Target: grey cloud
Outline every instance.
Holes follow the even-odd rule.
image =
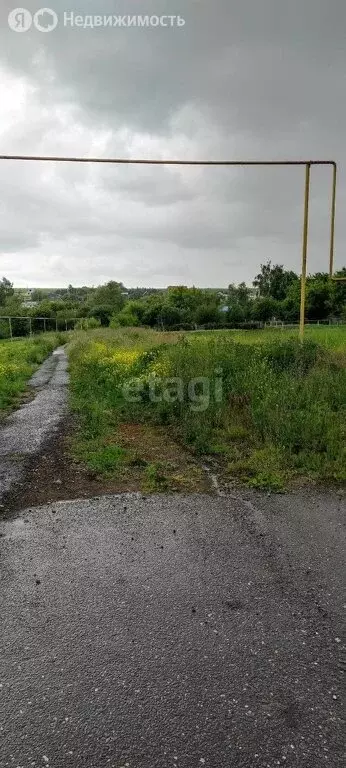
[[[346,71],[344,37],[346,10],[342,0],[290,0],[245,0],[241,3],[228,0],[190,2],[186,7],[161,0],[116,3],[89,0],[73,7],[74,13],[88,14],[181,13],[186,19],[186,26],[179,29],[58,29],[47,36],[34,30],[18,36],[7,28],[6,17],[13,4],[5,0],[0,46],[5,81],[22,83],[27,98],[21,107],[21,95],[0,129],[2,151],[82,154],[248,158],[332,157],[340,162],[338,210],[342,211],[346,201],[344,129],[346,114],[343,96]],[[303,184],[303,172],[287,170],[172,169],[160,168],[65,166],[12,166],[3,164],[0,170],[3,183],[0,248],[17,281],[20,263],[24,280],[41,281],[50,273],[57,284],[64,274],[76,282],[111,277],[118,268],[129,283],[182,280],[214,284],[252,278],[261,262],[269,256],[299,270]],[[310,266],[314,269],[327,269],[330,180],[325,172],[313,170]],[[340,214],[337,220],[337,260],[341,266],[345,226]],[[51,0],[58,14],[67,8],[60,0]],[[30,0],[24,4],[35,12],[38,4]],[[46,265],[44,272],[39,265],[40,258]]]

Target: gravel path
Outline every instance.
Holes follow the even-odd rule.
[[[20,483],[24,472],[25,459],[39,451],[47,437],[56,430],[67,409],[67,385],[68,381],[67,364],[67,358],[64,348],[60,347],[42,364],[29,383],[32,388],[37,391],[33,400],[25,404],[13,413],[6,421],[5,425],[0,430],[0,502],[4,493],[9,492],[14,484]]]

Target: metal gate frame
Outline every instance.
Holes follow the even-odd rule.
[[[305,167],[304,217],[303,222],[302,255],[301,286],[300,316],[299,335],[301,341],[304,337],[306,290],[307,264],[309,225],[309,213],[311,178],[311,166],[330,166],[332,170],[332,189],[330,223],[329,273],[329,277],[334,280],[346,280],[343,277],[339,278],[334,276],[335,227],[336,206],[337,172],[337,162],[330,160],[272,160],[268,161],[258,160],[226,160],[222,161],[198,160],[179,160],[112,158],[75,157],[33,156],[24,155],[0,155],[0,160],[19,161],[81,163],[141,165],[166,165],[189,166],[260,167],[287,166]]]

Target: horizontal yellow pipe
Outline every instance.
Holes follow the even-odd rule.
[[[106,158],[82,157],[73,157],[14,155],[0,155],[0,160],[42,161],[57,162],[105,163],[122,164],[166,165],[189,165],[193,166],[197,165],[214,166],[286,166],[327,165],[336,167],[335,161],[327,160],[285,160],[281,161],[273,160],[269,161],[253,160],[221,161],[215,160],[195,160],[155,159]]]

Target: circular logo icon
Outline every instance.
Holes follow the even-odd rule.
[[[25,32],[29,30],[32,24],[32,17],[31,13],[27,9],[21,8],[16,8],[9,13],[8,18],[8,22],[9,26],[13,31],[18,32]]]
[[[45,33],[53,31],[57,27],[58,23],[58,17],[55,11],[49,8],[42,8],[35,13],[33,18],[33,22],[36,28],[40,31]]]

